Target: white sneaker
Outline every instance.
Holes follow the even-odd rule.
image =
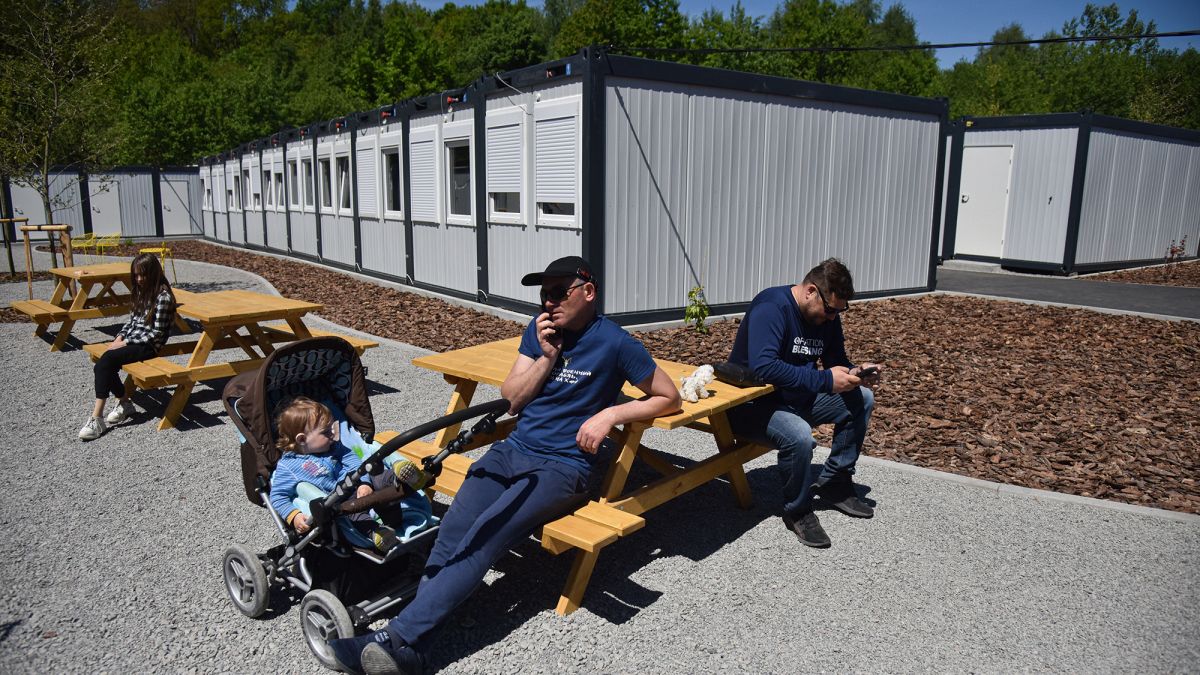
[[[91,417],[79,431],[78,436],[81,440],[93,440],[100,437],[106,430],[106,425],[102,419],[95,417]]]
[[[129,418],[134,411],[132,404],[127,401],[118,401],[117,405],[107,416],[105,420],[108,425],[114,425],[119,424]]]

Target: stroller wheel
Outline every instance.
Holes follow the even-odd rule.
[[[335,595],[325,590],[312,590],[305,595],[300,606],[300,618],[305,639],[312,653],[327,668],[338,670],[339,666],[327,644],[328,640],[353,637],[356,630],[344,605]]]
[[[238,610],[249,617],[256,618],[262,615],[267,606],[269,598],[269,588],[266,573],[262,563],[257,556],[242,545],[235,545],[226,551],[223,563],[223,576],[230,599]]]

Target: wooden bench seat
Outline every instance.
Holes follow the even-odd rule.
[[[69,310],[58,306],[43,299],[12,301],[11,308],[27,315],[36,322],[56,322],[61,321],[69,316]]]
[[[352,345],[360,355],[365,349],[378,347],[379,343],[371,340],[329,331],[322,330],[309,327],[309,331],[314,337],[329,336],[334,336],[342,338]],[[268,324],[263,326],[264,331],[277,333],[286,336],[291,340],[295,340],[295,331],[285,322]]]

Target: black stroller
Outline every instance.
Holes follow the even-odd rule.
[[[377,475],[384,470],[383,458],[413,441],[451,425],[483,416],[475,425],[461,433],[441,454],[423,459],[425,471],[437,476],[443,458],[468,446],[474,436],[493,433],[496,421],[509,407],[503,399],[471,407],[407,430],[364,458],[359,469],[348,475],[327,498],[311,501],[312,527],[304,536],[296,534],[271,507],[269,479],[281,453],[275,447],[274,411],[280,401],[299,395],[331,403],[368,444],[376,431],[367,395],[364,370],[352,345],[337,337],[319,337],[288,344],[267,357],[258,370],[236,376],[224,387],[223,402],[242,437],[241,463],[246,495],[252,503],[266,508],[283,541],[263,554],[255,554],[242,544],[230,547],[223,557],[223,577],[234,607],[251,618],[265,613],[273,585],[287,585],[305,593],[300,605],[301,628],[311,651],[324,666],[338,668],[325,641],[354,635],[385,612],[397,609],[414,597],[422,569],[438,529],[435,525],[409,537],[385,554],[348,542],[334,522],[337,516],[359,512],[403,498],[400,488],[383,489],[361,499],[354,499],[354,488],[365,474]]]

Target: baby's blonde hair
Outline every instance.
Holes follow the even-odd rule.
[[[309,398],[302,396],[297,396],[289,401],[278,415],[276,421],[277,436],[276,447],[285,452],[296,452],[298,448],[295,438],[298,434],[305,433],[311,429],[316,429],[331,426],[334,417],[328,407]]]

